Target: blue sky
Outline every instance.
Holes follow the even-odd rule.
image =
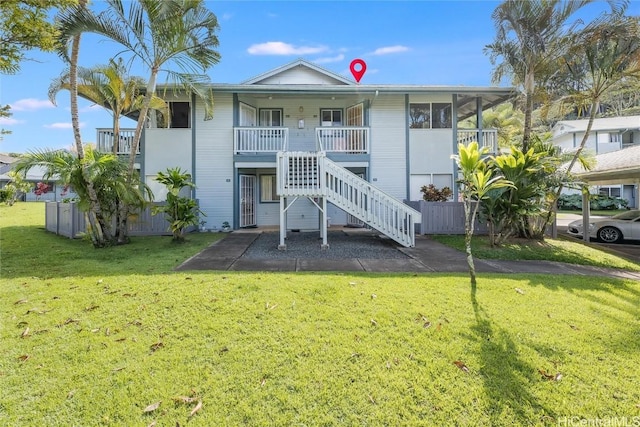
[[[218,16],[221,62],[209,71],[212,82],[238,83],[302,57],[334,72],[350,77],[349,64],[356,57],[367,62],[367,72],[361,80],[361,84],[405,84],[490,86],[492,65],[482,49],[492,41],[495,33],[491,15],[499,1],[208,1],[207,6]],[[32,60],[23,63],[20,74],[9,76],[0,75],[0,104],[12,105],[13,117],[0,121],[0,126],[13,132],[0,140],[0,152],[24,152],[35,149],[67,148],[73,145],[68,96],[68,92],[59,92],[56,107],[48,101],[47,91],[51,80],[59,75],[65,66],[55,54],[32,52],[28,54]],[[103,109],[81,99],[80,104],[83,142],[95,142],[95,128],[111,126],[111,116]],[[114,44],[86,36],[81,47],[81,65],[88,67],[107,63],[109,58],[119,51]],[[640,15],[640,2],[632,2],[628,14]],[[589,16],[604,7],[601,3],[584,12]],[[146,77],[146,70],[134,68],[131,74]],[[134,128],[134,122],[124,118],[121,125]]]

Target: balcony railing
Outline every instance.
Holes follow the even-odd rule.
[[[322,127],[316,129],[316,134],[317,150],[320,151],[353,154],[365,154],[369,152],[369,127]]]
[[[135,129],[126,128],[124,129],[120,129],[118,138],[116,138],[112,128],[97,128],[97,151],[105,153],[112,153],[114,145],[115,143],[117,147],[117,154],[130,154],[135,131]],[[137,154],[140,154],[140,146],[138,146]]]
[[[288,145],[288,137],[289,129],[281,127],[234,127],[234,154],[251,153],[275,153],[281,151],[287,151]]]
[[[489,153],[494,154],[498,152],[497,129],[485,129],[481,130],[477,129],[457,129],[457,142],[466,145],[471,142],[476,141],[480,143],[481,147],[486,147],[489,149]]]

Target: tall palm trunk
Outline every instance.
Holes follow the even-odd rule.
[[[598,97],[592,104],[588,122],[586,130],[579,146],[572,158],[566,170],[566,177],[570,174],[572,169],[579,158],[586,145],[586,143],[589,137],[600,103]],[[561,195],[562,191],[564,187],[561,181],[551,203],[551,205],[544,223],[548,225],[555,214],[557,210],[557,203]]]
[[[83,160],[85,159],[84,150],[81,138],[78,111],[78,101],[77,68],[81,35],[79,34],[73,37],[72,42],[70,62],[70,104],[72,124],[76,149],[78,157],[81,161],[83,178],[86,186],[90,204],[90,209],[88,216],[90,227],[90,233],[94,246],[98,247],[102,247],[108,244],[111,240],[111,236],[109,224],[105,220],[95,189],[86,164]],[[86,7],[87,0],[80,0],[80,7]]]
[[[529,148],[532,129],[532,116],[534,105],[533,101],[535,88],[534,74],[530,72],[525,77],[525,82],[524,86],[525,92],[525,111],[522,147],[522,152],[527,152]]]
[[[133,138],[130,148],[128,174],[128,178],[130,185],[139,185],[135,181],[134,183],[136,158],[145,122],[156,87],[158,67],[152,67],[151,74],[147,86],[144,100],[140,111],[138,120]],[[130,211],[130,206],[126,203],[120,200],[120,205],[118,209],[117,230],[117,238],[118,244],[123,244],[128,242],[128,218]]]

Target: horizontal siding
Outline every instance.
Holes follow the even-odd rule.
[[[375,99],[370,112],[371,138],[371,150],[370,175],[372,184],[393,196],[400,199],[406,198],[406,122],[404,95],[381,95]]]
[[[199,201],[201,209],[206,215],[206,228],[220,228],[222,223],[226,221],[233,224],[233,181],[234,177],[233,162],[233,98],[231,94],[218,94],[215,97],[213,120],[204,121],[204,107],[201,101],[197,101],[195,129],[196,129],[196,154],[195,177],[197,186],[196,196]]]

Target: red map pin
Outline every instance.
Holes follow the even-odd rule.
[[[355,59],[351,62],[350,66],[350,70],[352,74],[356,81],[357,82],[359,83],[366,71],[366,64],[364,60],[360,59]]]

